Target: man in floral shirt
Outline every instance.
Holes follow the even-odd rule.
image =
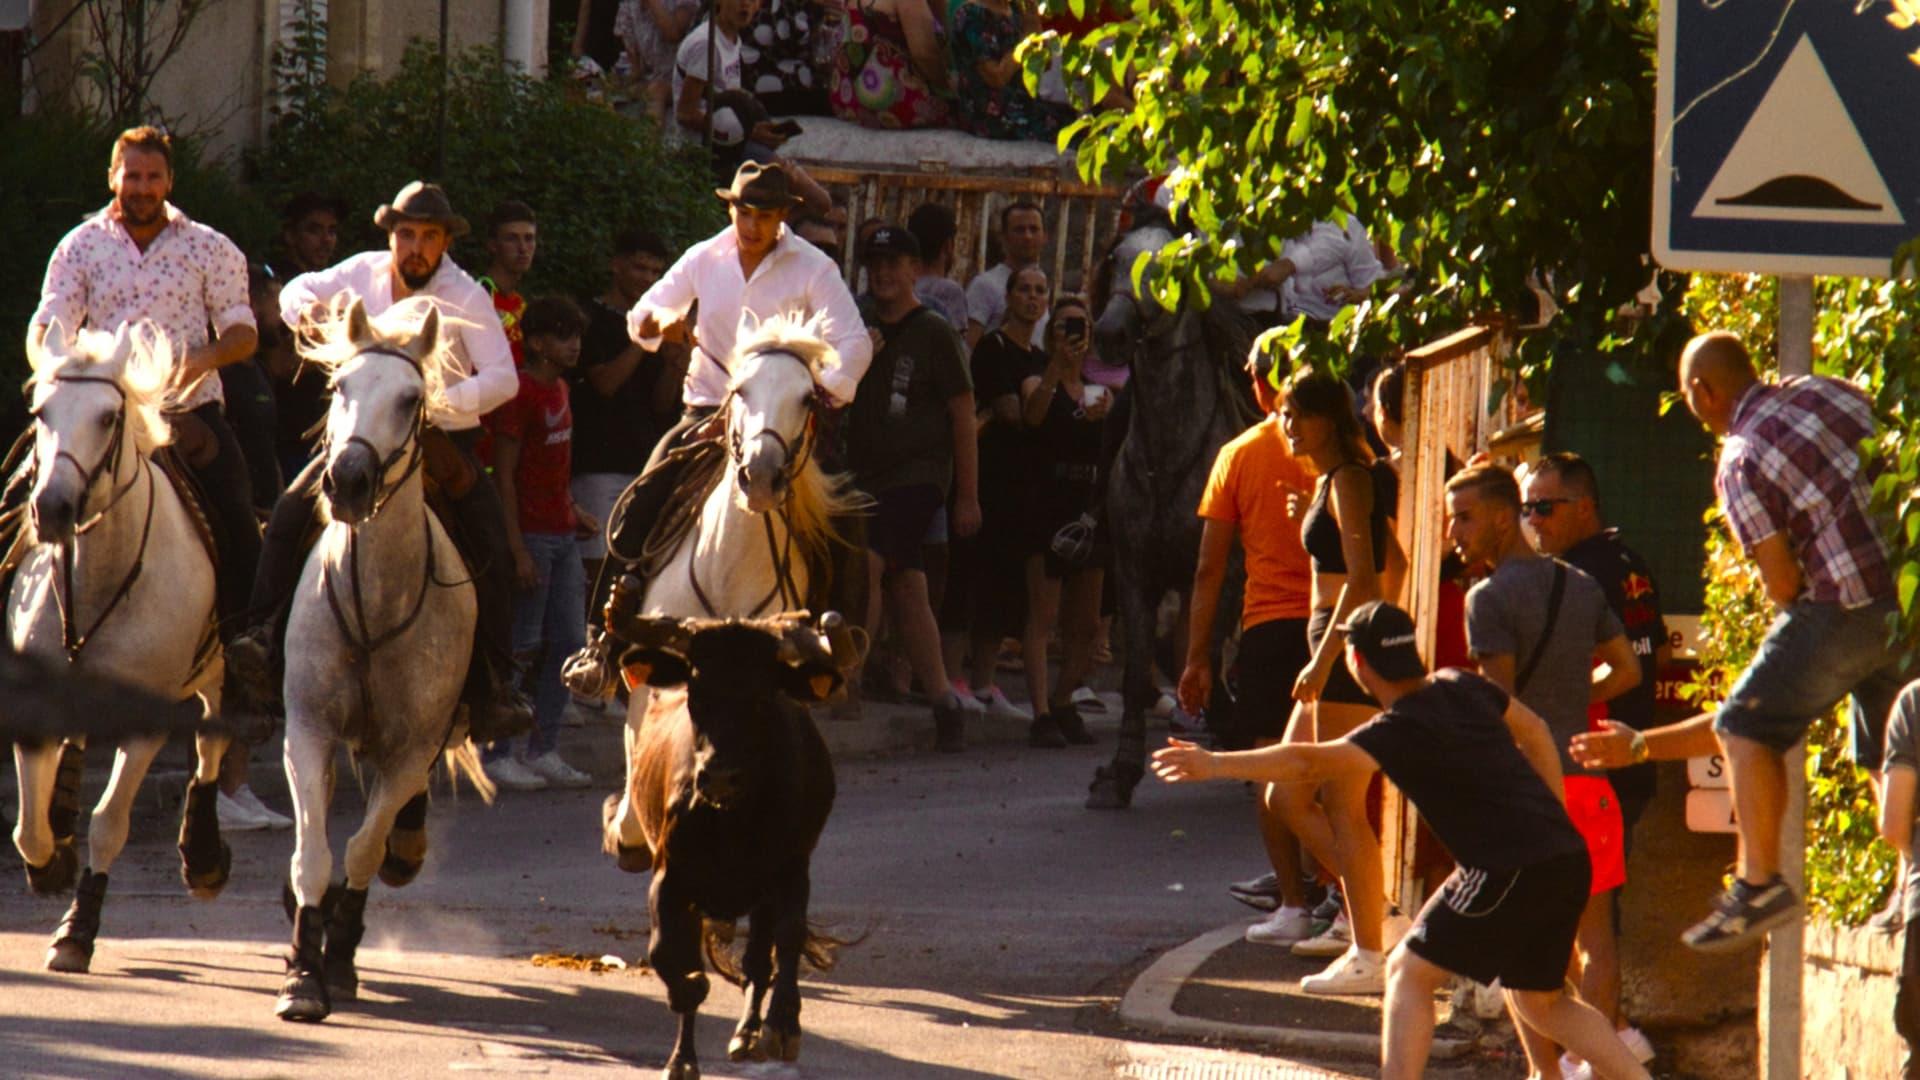
[[[181,410],[194,419],[175,418],[177,441],[208,498],[219,553],[218,600],[223,640],[230,638],[247,603],[261,540],[250,500],[250,479],[241,448],[225,415],[219,369],[251,358],[257,343],[256,323],[249,303],[245,257],[225,235],[191,219],[168,201],[173,179],[170,138],[156,128],[140,127],[121,132],[112,149],[108,179],[114,199],[67,234],[53,252],[47,269],[40,302],[30,321],[30,335],[41,340],[55,324],[68,336],[85,327],[110,332],[136,319],[152,319],[173,349]],[[186,431],[203,423],[206,432]]]

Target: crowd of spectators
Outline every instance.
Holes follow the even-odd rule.
[[[772,116],[829,115],[870,128],[903,129],[951,128],[994,139],[1049,139],[1072,117],[1056,62],[1035,95],[1027,90],[1014,49],[1024,38],[1042,29],[1083,31],[1120,16],[1095,3],[1084,19],[1042,21],[1031,0],[716,0],[711,18],[695,23],[701,6],[690,0],[580,0],[571,55],[586,72],[612,74],[631,83],[649,113],[664,126],[704,134],[706,90],[741,90],[753,95]]]

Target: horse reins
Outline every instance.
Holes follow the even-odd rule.
[[[54,466],[64,460],[80,474],[83,483],[76,515],[82,518],[71,537],[60,544],[60,586],[57,597],[64,647],[71,663],[76,663],[85,647],[127,597],[143,570],[157,501],[151,465],[140,469],[126,484],[113,488],[104,506],[91,516],[85,515],[88,499],[104,471],[115,469],[124,446],[127,423],[126,391],[113,377],[94,375],[61,375],[50,381],[59,382],[91,383],[108,386],[121,398],[112,433],[100,458],[90,470],[64,449],[55,452]],[[148,500],[139,540],[130,567],[93,622],[77,635],[74,629],[73,573],[75,540],[90,531],[116,507],[138,482],[141,473],[147,477]]]

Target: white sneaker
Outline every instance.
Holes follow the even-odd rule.
[[[1336,959],[1321,973],[1303,978],[1300,984],[1302,992],[1321,995],[1375,995],[1384,993],[1385,962],[1377,955],[1368,957],[1355,948],[1349,950]]]
[[[960,708],[965,712],[977,714],[985,714],[987,705],[976,696],[970,689],[964,680],[954,680],[951,686]]]
[[[267,828],[277,830],[292,828],[294,823],[291,817],[279,813],[266,806],[248,785],[243,785],[232,795],[232,800],[266,822]]]
[[[1279,946],[1290,946],[1311,937],[1311,916],[1307,909],[1280,907],[1267,918],[1254,922],[1245,929],[1245,940],[1252,943]]]
[[[1655,1049],[1645,1034],[1636,1027],[1630,1026],[1616,1032],[1620,1040],[1643,1066],[1649,1063],[1657,1056]]]
[[[1159,696],[1152,710],[1154,716],[1161,719],[1173,717],[1177,704],[1172,694],[1162,692]]]
[[[530,771],[546,781],[547,785],[558,788],[584,788],[591,784],[591,777],[586,773],[572,767],[559,756],[556,750],[551,750],[539,756],[525,760],[522,764]]]
[[[1031,721],[1033,716],[1030,711],[1011,702],[998,685],[989,687],[985,693],[977,691],[970,695],[985,711],[988,715],[1001,718]]]
[[[1590,1063],[1573,1058],[1571,1054],[1563,1053],[1558,1060],[1559,1070],[1562,1080],[1593,1080],[1594,1071]]]
[[[1342,956],[1352,947],[1352,934],[1347,918],[1343,911],[1322,934],[1298,942],[1291,947],[1293,955],[1309,958],[1330,958]]]
[[[542,790],[548,786],[548,779],[533,771],[515,756],[509,754],[499,758],[483,762],[483,770],[498,788],[511,791],[531,791]]]
[[[1084,712],[1106,712],[1106,703],[1099,695],[1088,687],[1082,686],[1074,690],[1070,697],[1071,703]]]
[[[266,830],[270,827],[268,821],[223,791],[216,796],[216,810],[219,827],[222,832],[236,832]]]

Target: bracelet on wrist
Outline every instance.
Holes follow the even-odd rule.
[[[1630,746],[1630,758],[1633,765],[1644,764],[1650,760],[1650,748],[1643,733],[1636,730],[1633,734]]]

